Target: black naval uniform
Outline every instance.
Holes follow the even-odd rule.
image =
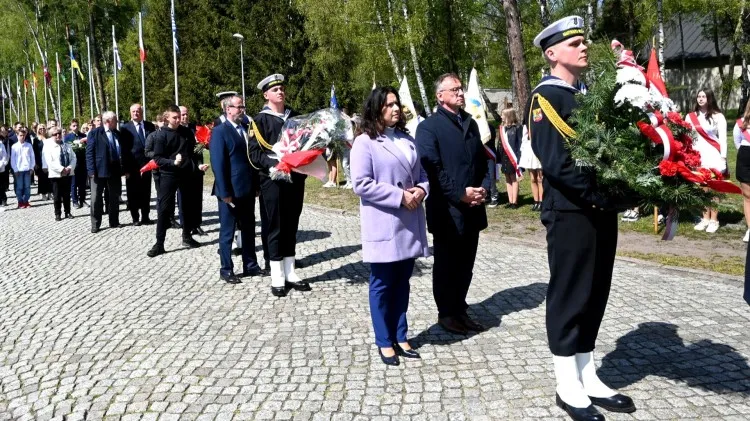
[[[253,166],[259,169],[259,175],[261,191],[261,221],[264,215],[263,208],[265,206],[265,215],[267,219],[267,236],[268,260],[273,261],[282,261],[284,257],[293,257],[296,253],[296,237],[303,204],[305,183],[306,176],[295,172],[291,173],[292,182],[272,180],[269,175],[269,168],[276,166],[279,162],[268,156],[269,149],[260,144],[256,135],[249,140],[249,148],[250,158]],[[287,109],[284,118],[265,109],[253,118],[259,133],[267,144],[272,145],[276,143],[286,118],[293,117],[299,114]]]
[[[550,349],[555,356],[569,356],[593,351],[606,306],[610,289],[618,235],[617,214],[610,202],[597,191],[596,176],[593,170],[576,165],[565,145],[566,141],[543,106],[544,101],[566,122],[577,105],[575,95],[578,90],[557,78],[548,76],[533,91],[525,120],[530,133],[532,149],[542,164],[544,191],[541,219],[547,230],[548,254],[550,278],[547,294],[546,326]]]

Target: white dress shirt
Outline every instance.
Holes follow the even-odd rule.
[[[11,167],[14,172],[21,172],[33,170],[35,165],[35,155],[33,147],[30,142],[25,142],[21,143],[20,141],[11,146]]]

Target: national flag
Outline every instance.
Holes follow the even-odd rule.
[[[407,77],[404,75],[398,92],[401,102],[402,114],[406,124],[407,129],[412,136],[416,134],[416,128],[419,122],[417,117],[417,113],[409,89]]]
[[[335,87],[332,83],[331,94],[330,104],[329,107],[334,109],[338,109],[338,105],[336,96],[335,91]]]
[[[57,54],[56,55],[56,65],[57,73],[61,78],[62,76],[63,81],[66,82],[66,79],[65,74],[62,70]]]
[[[46,86],[51,86],[52,81],[52,77],[50,73],[47,65],[45,64],[43,67],[43,71],[45,82],[46,82]]]
[[[113,51],[114,59],[117,70],[121,70],[122,66],[121,59],[120,59],[118,46],[116,42],[115,35],[115,30],[113,25]]]
[[[38,82],[36,73],[35,71],[33,72],[32,73],[33,87],[36,89],[38,85]]]
[[[171,5],[171,25],[172,35],[173,45],[175,52],[179,52],[179,49],[177,41],[177,30],[175,18],[174,0],[172,0]]]
[[[656,55],[656,51],[653,47],[651,53],[649,60],[646,71],[646,77],[649,82],[651,86],[658,90],[664,97],[668,97],[666,87],[661,75],[659,68],[659,64]]]
[[[24,78],[23,82],[24,88],[24,92],[27,93],[28,91],[29,83],[28,79]]]
[[[139,43],[140,59],[141,63],[145,63],[146,59],[146,51],[144,45],[143,39],[142,22],[142,15],[143,14],[139,13],[139,24],[138,31]]]
[[[472,68],[469,79],[469,83],[465,93],[465,111],[468,112],[477,123],[479,128],[480,136],[483,143],[488,142],[491,138],[490,128],[487,120],[484,101],[479,88],[477,72],[475,68]]]
[[[82,81],[83,79],[84,81],[84,77],[82,73],[79,65],[72,54],[72,52],[70,57],[71,63],[71,68],[77,70],[77,72]]]

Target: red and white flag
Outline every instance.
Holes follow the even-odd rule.
[[[139,13],[139,26],[138,30],[139,40],[140,60],[143,64],[146,60],[146,52],[143,41],[142,20],[142,15],[143,14]]]

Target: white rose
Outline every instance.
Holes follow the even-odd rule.
[[[630,105],[644,110],[646,106],[651,100],[651,96],[648,90],[645,86],[634,84],[624,84],[617,92],[614,99],[616,106],[620,107],[626,105]]]
[[[633,83],[645,86],[646,84],[646,79],[642,72],[635,68],[628,66],[623,66],[617,70],[616,75],[616,82],[620,85],[633,84]]]

